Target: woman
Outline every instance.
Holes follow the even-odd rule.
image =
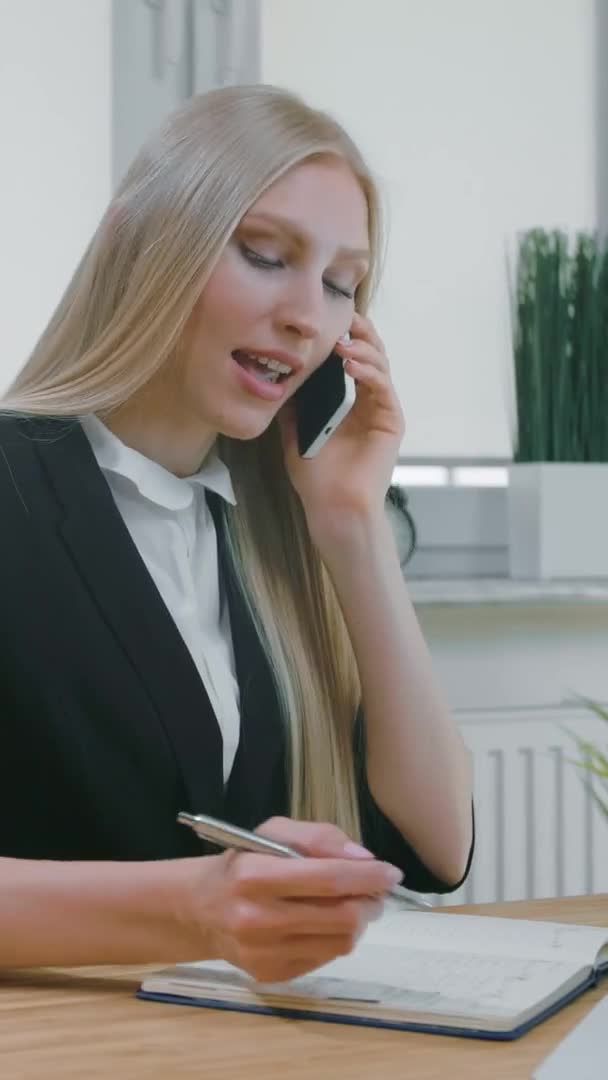
[[[461,883],[472,851],[471,782],[466,752],[437,687],[403,579],[383,504],[404,428],[383,345],[365,313],[377,274],[379,254],[378,200],[373,182],[355,146],[337,124],[282,90],[257,86],[223,89],[192,100],[143,148],[124,180],[41,340],[2,403],[0,434],[1,561],[0,678],[3,737],[0,783],[0,964],[69,964],[223,957],[265,980],[293,977],[351,949],[389,884],[401,878],[414,889],[446,892]],[[294,392],[335,346],[358,385],[356,405],[314,460],[298,457],[291,402]],[[211,854],[175,820],[178,810],[211,813],[294,844],[312,858],[293,862],[252,854]]]

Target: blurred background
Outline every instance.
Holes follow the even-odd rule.
[[[375,313],[389,348],[409,423],[403,454],[409,458],[508,459],[511,453],[510,337],[506,259],[509,243],[517,232],[532,225],[590,226],[601,217],[601,130],[598,94],[601,50],[601,6],[590,0],[300,0],[15,0],[0,0],[2,183],[0,227],[5,278],[2,290],[7,315],[0,370],[2,384],[22,362],[54,306],[118,179],[144,136],[169,109],[191,93],[226,82],[261,81],[285,85],[335,114],[359,141],[381,180],[390,213],[391,241],[385,281]]]

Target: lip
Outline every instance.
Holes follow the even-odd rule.
[[[260,349],[249,347],[240,347],[232,351],[247,353],[253,356],[266,358],[275,360],[290,367],[292,376],[298,373],[304,368],[304,359],[296,354],[292,354],[284,350],[270,349]]]
[[[238,364],[235,359],[234,364],[235,376],[243,390],[257,398],[276,405],[282,401],[286,395],[288,385],[287,381],[274,383],[265,381],[258,378],[249,371]],[[263,352],[256,355],[268,355]]]

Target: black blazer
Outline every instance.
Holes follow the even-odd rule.
[[[227,789],[223,789],[221,735],[209,698],[189,653],[128,532],[79,422],[1,417],[0,422],[0,855],[32,858],[138,860],[197,855],[206,849],[190,830],[175,823],[178,810],[207,813],[251,828],[273,815],[287,813],[285,744],[270,670],[245,607],[225,566],[221,577],[229,602],[241,703],[241,738]],[[402,867],[407,884],[424,891],[446,891],[451,887],[435,878],[378,808],[368,792],[361,750],[359,786],[364,842],[379,855]],[[216,522],[221,557],[221,500],[209,495]]]

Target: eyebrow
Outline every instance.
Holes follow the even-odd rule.
[[[300,244],[305,245],[309,243],[306,233],[302,230],[290,219],[279,214],[261,211],[252,211],[242,219],[241,225],[245,226],[257,219],[263,220],[280,228],[295,237]],[[361,260],[370,261],[370,252],[368,248],[354,248],[342,246],[338,250],[338,256]]]

